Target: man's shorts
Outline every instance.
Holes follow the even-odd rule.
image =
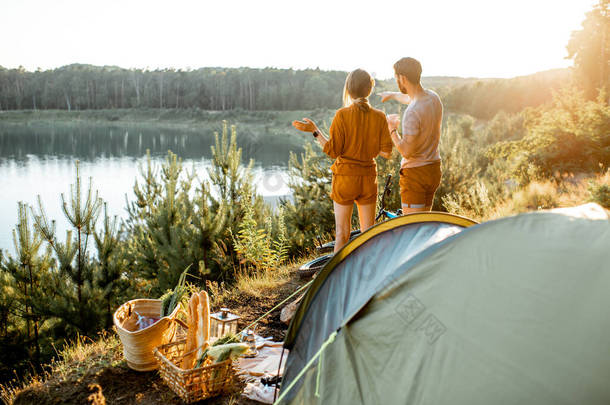
[[[401,200],[402,204],[406,204],[415,205],[423,207],[428,207],[432,206],[434,195],[440,184],[441,178],[441,162],[437,162],[427,165],[411,168],[401,168],[399,185],[400,183]]]
[[[332,174],[332,184],[331,199],[335,202],[341,205],[352,205],[355,201],[360,205],[366,205],[376,203],[377,199],[377,176],[361,176],[339,175]]]

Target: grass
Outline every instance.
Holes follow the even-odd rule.
[[[122,362],[122,357],[120,349],[120,342],[117,336],[114,334],[103,333],[97,341],[86,337],[80,337],[66,347],[60,354],[60,359],[53,366],[54,374],[58,374],[62,379],[73,378],[81,378],[86,374],[107,367],[112,367],[117,365]]]
[[[95,340],[84,337],[80,337],[68,344],[58,354],[58,359],[47,366],[43,373],[0,386],[0,400],[6,404],[14,404],[35,403],[39,405],[62,403],[72,404],[89,403],[103,404],[112,403],[180,404],[181,402],[162,381],[157,372],[139,373],[129,369],[122,357],[122,347],[117,335],[111,331],[102,334]],[[230,287],[221,283],[207,282],[206,286],[211,297],[211,303],[214,310],[226,305],[241,316],[240,327],[245,326],[259,317],[293,292],[306,282],[298,279],[295,270],[299,263],[289,262],[276,269],[256,272],[237,271],[235,286]],[[279,310],[276,310],[259,322],[257,333],[282,340],[286,327],[279,319]],[[208,401],[209,404],[244,404],[238,392],[237,394]],[[310,260],[309,256],[298,262]]]
[[[236,272],[236,290],[242,294],[246,294],[255,297],[262,297],[269,293],[268,291],[280,285],[284,284],[290,280],[291,270],[295,265],[294,263],[290,263],[275,269],[266,269],[258,271],[249,271],[241,269]]]
[[[45,383],[51,379],[57,384],[68,382],[78,382],[86,375],[93,374],[110,367],[116,367],[123,362],[120,341],[116,335],[105,332],[101,334],[97,340],[93,340],[87,337],[80,336],[74,341],[67,344],[58,354],[58,359],[52,362],[41,374],[31,375],[20,381],[15,380],[5,385],[0,385],[0,399],[5,404],[11,404],[17,395],[25,389],[40,391],[49,391]]]

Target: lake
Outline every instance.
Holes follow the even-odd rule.
[[[58,237],[63,241],[67,224],[61,208],[60,193],[68,195],[75,178],[75,160],[79,160],[83,185],[87,185],[91,176],[93,187],[107,204],[109,213],[123,218],[127,199],[133,199],[133,186],[139,174],[139,167],[146,162],[146,151],[149,150],[153,163],[163,163],[169,149],[181,158],[185,167],[194,168],[199,179],[206,179],[211,156],[210,146],[214,144],[214,132],[222,132],[222,124],[218,122],[205,127],[191,128],[187,126],[165,127],[148,124],[112,125],[101,123],[65,122],[53,124],[42,122],[10,123],[0,121],[0,188],[3,192],[0,201],[0,249],[14,252],[12,232],[17,222],[17,205],[20,200],[37,208],[37,196],[40,196],[49,218],[57,220]],[[282,196],[288,195],[290,191],[287,185],[287,166],[290,150],[301,152],[304,139],[287,127],[278,131],[284,135],[255,125],[237,125],[238,144],[243,150],[242,161],[246,163],[251,159],[255,160],[254,173],[257,190],[272,206]]]

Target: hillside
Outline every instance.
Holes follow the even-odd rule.
[[[122,357],[122,346],[114,331],[105,331],[95,340],[84,338],[78,339],[61,352],[58,360],[48,366],[44,374],[30,379],[26,383],[9,386],[0,386],[0,398],[4,403],[18,405],[85,404],[182,404],[181,400],[165,384],[156,371],[148,372],[137,372],[129,369]],[[242,317],[239,327],[244,327],[261,316],[291,294],[308,280],[302,281],[296,274],[297,263],[279,269],[268,277],[242,278],[235,288],[225,290],[221,287],[211,289],[213,308],[228,307]],[[287,327],[279,318],[280,310],[275,310],[258,324],[257,333],[265,337],[271,336],[277,341],[282,341]],[[239,385],[234,395],[208,400],[207,404],[256,404],[240,396]]]
[[[17,405],[35,403],[39,405],[56,404],[182,404],[180,400],[164,383],[157,372],[140,373],[129,369],[122,357],[121,345],[114,331],[103,331],[96,339],[79,338],[59,353],[59,359],[46,367],[46,372],[22,382],[0,387],[0,398],[4,403]],[[562,181],[534,181],[495,207],[477,207],[471,210],[461,209],[458,213],[483,221],[538,209],[573,206],[592,200],[610,208],[610,171],[604,174],[592,175],[582,174],[566,178]],[[239,327],[244,327],[274,307],[305,283],[296,275],[296,267],[312,258],[307,257],[274,270],[252,273],[238,273],[234,286],[226,288],[224,284],[212,283],[207,286],[212,298],[212,308],[229,307],[242,317]],[[287,328],[279,319],[280,310],[275,310],[258,324],[257,333],[263,336],[272,336],[277,341],[283,340]],[[208,404],[255,404],[240,396],[240,387],[236,387],[235,395],[210,400]]]

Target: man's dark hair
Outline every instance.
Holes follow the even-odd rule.
[[[420,84],[422,69],[420,62],[413,58],[409,57],[404,57],[397,61],[394,66],[395,73],[406,77],[409,81],[415,85]]]

